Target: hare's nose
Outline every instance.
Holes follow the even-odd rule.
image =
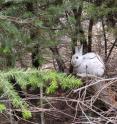
[[[74,65],[75,65],[76,62],[73,60],[71,60],[71,64]]]

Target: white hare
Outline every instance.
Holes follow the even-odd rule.
[[[101,57],[97,54],[93,52],[90,52],[83,55],[82,45],[80,49],[79,50],[76,46],[75,51],[75,53],[72,57],[71,64],[73,65],[75,73],[87,75],[87,74],[92,75],[99,76],[103,76],[105,68],[104,62],[103,61]]]

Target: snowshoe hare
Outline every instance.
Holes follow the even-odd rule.
[[[73,66],[75,73],[78,74],[76,73],[80,74],[89,75],[87,74],[92,75],[99,76],[103,76],[105,68],[104,62],[103,61],[101,57],[97,54],[93,52],[87,53],[83,55],[82,45],[80,49],[79,50],[76,46],[75,51],[75,53],[72,57],[71,63]]]

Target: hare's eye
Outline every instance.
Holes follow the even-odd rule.
[[[78,59],[78,56],[75,58]]]

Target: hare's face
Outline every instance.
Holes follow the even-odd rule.
[[[82,57],[77,54],[74,54],[72,57],[71,64],[75,67],[79,66],[80,65],[81,59]]]

